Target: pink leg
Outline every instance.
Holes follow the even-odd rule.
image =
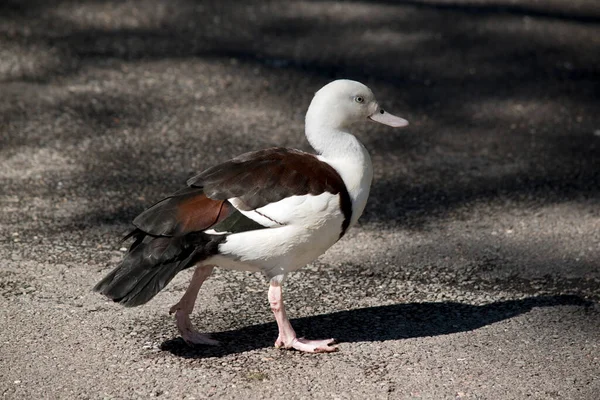
[[[204,281],[209,277],[215,266],[198,266],[194,272],[189,286],[179,302],[172,307],[169,312],[170,314],[175,313],[177,327],[180,334],[186,343],[193,345],[198,344],[219,345],[218,341],[211,339],[208,335],[198,332],[193,325],[189,316],[192,312],[197,298],[198,293]]]
[[[281,284],[275,281],[271,281],[268,294],[268,298],[278,326],[279,331],[279,335],[275,343],[275,347],[289,349],[293,348],[300,351],[309,352],[333,352],[338,350],[336,346],[330,346],[335,342],[334,339],[320,340],[309,340],[302,338],[297,338],[294,330],[286,314],[283,301]]]

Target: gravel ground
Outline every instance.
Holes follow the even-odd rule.
[[[5,399],[54,398],[285,399],[597,399],[600,387],[600,7],[596,0],[475,0],[339,1],[263,2],[12,0],[0,3],[0,315],[0,392]],[[371,198],[360,224],[316,262],[291,276],[286,286],[287,305],[298,332],[314,338],[335,336],[342,343],[336,354],[310,355],[274,349],[276,330],[266,297],[267,283],[261,275],[218,270],[201,291],[194,323],[220,340],[223,346],[189,348],[182,342],[167,311],[185,289],[190,273],[182,273],[148,305],[129,310],[105,301],[90,288],[122,258],[120,239],[134,216],[162,196],[176,190],[194,173],[242,152],[277,145],[308,149],[303,136],[303,117],[314,90],[339,77],[355,78],[370,85],[387,109],[412,121],[409,129],[398,132],[371,123],[361,127],[359,136],[372,153],[376,175]]]

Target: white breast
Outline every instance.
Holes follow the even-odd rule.
[[[352,216],[349,227],[351,227],[356,223],[363,212],[367,202],[373,177],[373,169],[371,159],[369,154],[365,147],[356,140],[357,145],[357,151],[355,151],[352,158],[347,158],[343,157],[337,158],[329,158],[322,156],[318,157],[323,161],[326,162],[332,166],[340,175],[347,189],[352,201]]]

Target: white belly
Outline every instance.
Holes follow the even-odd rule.
[[[340,209],[339,195],[324,193],[318,196],[295,196],[244,214],[263,224],[269,222],[270,228],[239,233],[228,235],[226,241],[219,246],[220,254],[204,261],[224,268],[263,272],[270,278],[282,275],[300,268],[320,256],[339,239],[344,216]]]

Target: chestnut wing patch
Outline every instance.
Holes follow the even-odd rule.
[[[201,188],[193,188],[189,187],[181,190],[155,204],[136,217],[133,222],[136,227],[145,233],[156,236],[179,236],[191,232],[203,231],[228,217],[234,209],[228,202],[221,200],[214,200],[207,197]]]

